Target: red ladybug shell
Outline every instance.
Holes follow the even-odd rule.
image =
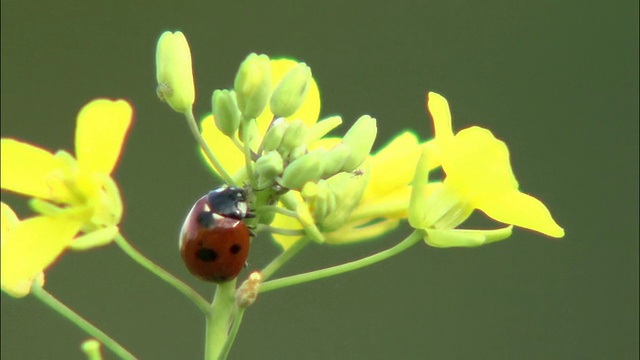
[[[207,206],[207,197],[203,196],[195,203],[186,219],[181,232],[180,241],[181,255],[186,266],[192,274],[204,280],[220,283],[234,279],[244,267],[248,254],[250,242],[250,233],[247,227],[241,220],[219,215]]]

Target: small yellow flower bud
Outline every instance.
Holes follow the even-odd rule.
[[[351,152],[348,158],[344,164],[342,170],[348,172],[352,171],[360,166],[370,152],[374,142],[377,133],[376,120],[367,115],[363,115],[358,119],[345,135],[343,138],[343,143],[349,146]]]
[[[103,359],[101,351],[101,343],[97,340],[92,338],[82,342],[81,347],[82,352],[84,353],[87,359],[92,360]]]
[[[351,151],[348,145],[340,143],[328,151],[322,158],[324,171],[323,174],[323,178],[328,178],[338,173],[342,168],[350,155]]]
[[[299,120],[294,121],[289,123],[288,127],[284,133],[280,146],[280,152],[287,153],[298,147],[304,143],[305,135],[307,130],[306,126],[303,122]]]
[[[265,151],[269,151],[277,149],[280,145],[284,134],[289,125],[287,121],[282,118],[278,118],[272,123],[270,128],[267,131],[263,139],[263,148]]]
[[[285,152],[286,158],[289,162],[292,162],[298,159],[307,153],[307,148],[305,145],[301,145],[291,150],[288,154],[286,153]]]
[[[301,195],[309,206],[316,221],[320,222],[333,210],[333,206],[335,206],[335,199],[334,195],[327,186],[325,181],[322,180],[316,184],[316,183],[309,182],[304,185],[301,191]]]
[[[230,137],[232,137],[238,129],[241,117],[241,114],[238,108],[233,91],[225,90],[215,90],[212,96],[212,107],[214,115],[214,119],[217,127],[224,134]]]
[[[283,117],[287,117],[295,113],[302,103],[306,96],[311,77],[311,69],[304,63],[299,63],[288,71],[276,86],[271,96],[270,105],[272,113],[276,116]]]
[[[195,100],[195,91],[190,50],[188,42],[182,32],[178,31],[174,33],[167,31],[162,34],[157,43],[156,56],[156,76],[158,85],[157,92],[161,100],[166,102],[176,111],[180,113],[190,110]]]
[[[246,119],[254,119],[258,117],[264,109],[269,99],[271,87],[271,74],[269,57],[265,55],[259,55],[252,53],[243,61],[235,78],[234,85],[238,107]]]
[[[280,154],[276,151],[270,151],[258,159],[255,164],[255,171],[257,172],[258,176],[266,180],[271,180],[283,173],[283,160]]]
[[[349,173],[339,173],[325,181],[330,191],[335,198],[335,204],[333,204],[331,212],[323,219],[319,223],[319,227],[324,232],[330,232],[338,229],[348,220],[351,213],[358,205],[361,199],[369,179],[368,173],[370,172],[365,170],[362,176],[355,177]]]
[[[321,177],[323,172],[321,159],[324,153],[324,149],[317,149],[304,155],[288,165],[285,169],[280,183],[283,187],[290,189],[299,189],[307,182],[317,182]]]

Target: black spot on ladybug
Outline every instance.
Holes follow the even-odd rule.
[[[207,248],[201,248],[197,250],[196,255],[197,259],[198,259],[205,262],[211,262],[216,261],[217,257],[218,259],[218,255],[214,250]]]
[[[230,247],[230,251],[232,254],[236,254],[239,253],[242,248],[239,244],[235,244]]]
[[[212,215],[210,212],[202,211],[204,212],[200,212],[197,216],[197,221],[200,226],[204,228],[210,228],[213,226],[214,220]]]

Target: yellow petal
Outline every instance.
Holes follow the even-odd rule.
[[[96,99],[84,106],[77,117],[75,144],[76,155],[79,165],[83,168],[106,174],[110,174],[114,168],[121,152],[122,146],[132,120],[132,108],[125,100]]]
[[[294,218],[277,213],[276,214],[273,221],[270,226],[281,229],[294,230],[302,230],[303,228],[299,221]],[[272,235],[276,243],[278,243],[285,251],[303,236],[293,236],[277,234],[273,233]]]
[[[320,96],[318,87],[313,76],[310,81],[305,99],[295,113],[285,119],[289,121],[299,119],[309,127],[317,122],[320,111]],[[278,83],[288,71],[299,63],[290,59],[276,59],[270,61],[271,73],[271,85],[273,90]],[[257,119],[258,133],[262,138],[273,118],[268,102],[266,108]]]
[[[81,226],[80,222],[71,220],[66,217],[56,217],[39,216],[22,221],[17,225],[2,239],[1,248],[1,288],[12,296],[22,296],[26,295],[25,289],[29,289],[34,279],[57,258],[70,243]]]
[[[418,141],[417,137],[411,132],[406,131],[394,138],[391,142],[386,145],[374,155],[369,157],[370,167],[370,180],[363,196],[363,202],[367,202],[379,197],[384,196],[398,189],[406,187],[412,181],[415,170],[415,166],[422,151],[422,148]]]
[[[396,219],[388,219],[364,226],[346,226],[334,232],[325,234],[327,244],[349,244],[362,241],[372,240],[394,229],[399,225],[400,221]]]
[[[531,196],[515,190],[510,191],[498,194],[487,194],[475,200],[473,205],[478,209],[482,211],[495,220],[505,223],[537,231],[549,236],[559,238],[564,236],[564,231],[553,219],[549,211],[543,203]]]
[[[221,164],[224,169],[232,176],[245,166],[245,160],[244,155],[236,146],[229,137],[225,136],[215,125],[213,115],[209,115],[202,120],[201,125],[201,132],[205,142]],[[217,174],[217,173],[205,154],[201,148],[201,154],[211,169]]]
[[[433,92],[429,92],[426,97],[426,105],[427,111],[433,122],[435,136],[438,141],[444,143],[450,141],[453,136],[453,133],[451,121],[451,116],[449,106],[447,100],[439,94]]]
[[[516,189],[518,185],[511,168],[508,149],[504,142],[497,140],[489,130],[478,127],[472,127],[460,131],[449,145],[442,149],[442,165],[446,175],[445,181],[450,185],[467,194],[475,194],[479,192],[499,192]]]
[[[7,190],[33,197],[45,199],[51,199],[52,194],[48,181],[48,177],[51,173],[60,168],[60,163],[52,154],[45,150],[27,143],[21,142],[13,139],[3,138],[1,142],[0,154],[1,158],[0,164],[1,168],[1,188]]]
[[[13,210],[6,204],[4,202],[0,203],[1,215],[1,232],[0,241],[5,238],[5,234],[8,234],[9,231],[19,223],[19,219]]]

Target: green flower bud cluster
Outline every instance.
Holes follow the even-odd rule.
[[[360,166],[370,152],[377,132],[375,119],[368,116],[362,116],[352,127],[341,141],[330,149],[318,148],[308,151],[308,145],[321,138],[341,123],[340,117],[331,117],[321,121],[308,128],[302,121],[296,120],[288,122],[281,118],[274,121],[264,137],[263,146],[265,153],[256,164],[256,171],[259,184],[268,185],[276,183],[287,189],[301,190],[307,183],[317,183],[321,180],[331,178],[337,174],[344,172],[348,173]]]
[[[233,89],[215,91],[212,96],[212,105],[216,127],[237,144],[244,143],[245,158],[252,161],[247,168],[252,185],[259,189],[271,189],[263,193],[269,198],[269,202],[275,202],[284,191],[293,190],[300,192],[313,218],[322,230],[333,231],[343,224],[360,200],[368,179],[368,172],[362,171],[366,176],[356,176],[353,172],[361,167],[370,152],[377,133],[376,120],[368,115],[361,116],[350,128],[342,139],[324,139],[326,135],[342,123],[340,116],[331,116],[310,126],[295,117],[295,113],[302,105],[312,81],[310,68],[305,63],[298,63],[287,71],[278,83],[272,84],[270,59],[266,55],[250,54],[241,64],[235,79]],[[262,115],[266,108],[270,108],[273,119],[260,141],[256,119]],[[260,223],[268,223],[267,219],[259,218]]]
[[[326,180],[321,180],[317,183],[307,182],[302,189],[301,194],[310,208],[314,218],[317,222],[318,228],[323,232],[328,232],[333,231],[341,227],[348,219],[350,214],[358,204],[364,192],[368,179],[369,171],[363,171],[363,176],[355,176],[350,173],[342,172]]]

